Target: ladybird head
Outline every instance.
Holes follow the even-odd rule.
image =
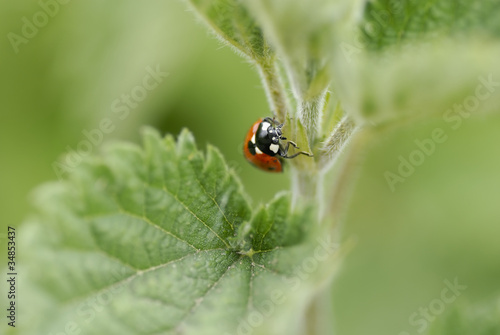
[[[282,130],[283,124],[279,124],[279,122],[275,127],[276,121],[273,119],[269,118],[265,118],[262,122],[263,126],[263,129],[267,131],[267,136],[271,143],[274,144],[279,144],[280,140],[282,140],[287,139],[282,136]]]
[[[268,134],[268,136],[273,144],[279,144],[279,142],[282,137],[282,132],[280,127],[279,126],[275,128],[274,126],[270,126],[267,130]]]

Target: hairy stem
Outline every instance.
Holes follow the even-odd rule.
[[[305,319],[306,323],[306,335],[333,334],[331,315],[333,315],[332,306],[332,299],[331,286],[326,287],[313,297],[306,311]]]
[[[318,197],[318,185],[319,175],[317,171],[313,171],[293,169],[292,178],[292,207],[295,208],[303,202],[324,201],[324,200]]]
[[[321,126],[321,122],[322,116],[327,91],[326,89],[318,95],[309,99],[305,100],[299,101],[298,108],[299,108],[298,112],[299,118],[301,122],[304,126],[306,130],[310,147],[313,146],[316,139],[320,131]]]
[[[268,61],[256,63],[265,89],[265,90],[268,101],[272,110],[273,115],[277,118],[279,122],[285,122],[289,104],[286,96],[283,83],[277,70],[273,59]]]
[[[339,155],[352,136],[356,129],[354,122],[347,116],[346,116],[340,120],[333,130],[329,137],[324,143],[323,147],[321,149],[321,156],[319,164],[322,167],[331,165],[336,159]]]

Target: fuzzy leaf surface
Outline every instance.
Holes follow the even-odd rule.
[[[500,13],[500,6],[496,0],[487,0],[479,2],[463,0],[453,0],[437,1],[431,0],[423,1],[405,0],[407,1],[377,0],[367,3],[364,13],[364,19],[360,27],[367,47],[371,50],[380,50],[389,46],[412,42],[422,38],[434,38],[446,35],[458,35],[473,32],[500,37],[500,24],[498,20]]]
[[[194,7],[196,11],[211,28],[221,40],[247,56],[251,59],[261,63],[268,62],[268,58],[272,58],[273,53],[269,46],[263,37],[261,30],[244,6],[241,5],[240,1],[232,0],[189,0],[188,2]]]
[[[22,301],[22,313],[30,322],[20,323],[19,334],[47,334],[79,329],[85,334],[211,334],[236,333],[239,327],[257,328],[274,320],[274,315],[286,304],[288,313],[299,313],[308,295],[305,291],[314,289],[315,285],[305,285],[313,279],[327,278],[329,270],[318,276],[310,272],[307,277],[299,277],[294,273],[308,257],[318,262],[330,262],[334,253],[330,240],[316,240],[312,211],[306,210],[292,215],[288,195],[282,195],[253,212],[238,180],[227,166],[218,150],[209,146],[205,155],[196,148],[193,136],[184,130],[176,142],[172,136],[161,138],[155,131],[148,129],[144,136],[144,149],[129,145],[108,146],[103,155],[78,165],[69,180],[43,186],[36,193],[38,214],[24,225],[20,245],[30,245],[23,251]],[[298,331],[299,318],[277,325],[291,328],[282,331]],[[321,260],[314,258],[314,251],[320,247]],[[262,317],[257,325],[252,315]]]

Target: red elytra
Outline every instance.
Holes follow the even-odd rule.
[[[246,136],[243,148],[244,155],[247,160],[252,164],[258,168],[265,171],[270,172],[274,172],[278,173],[283,171],[283,163],[280,157],[275,156],[271,156],[262,152],[258,153],[255,149],[251,150],[255,143],[255,135],[259,127],[263,120],[264,119],[260,118],[252,126]]]

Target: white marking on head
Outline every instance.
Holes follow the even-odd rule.
[[[270,146],[270,150],[276,154],[277,152],[278,154],[279,146],[278,144],[277,144],[271,144]]]
[[[263,122],[262,125],[262,129],[267,130],[271,125],[271,124],[267,122]]]
[[[251,139],[251,141],[254,145],[255,143],[255,133],[254,133]]]
[[[263,152],[257,147],[255,147],[255,150],[257,154],[263,154]]]

